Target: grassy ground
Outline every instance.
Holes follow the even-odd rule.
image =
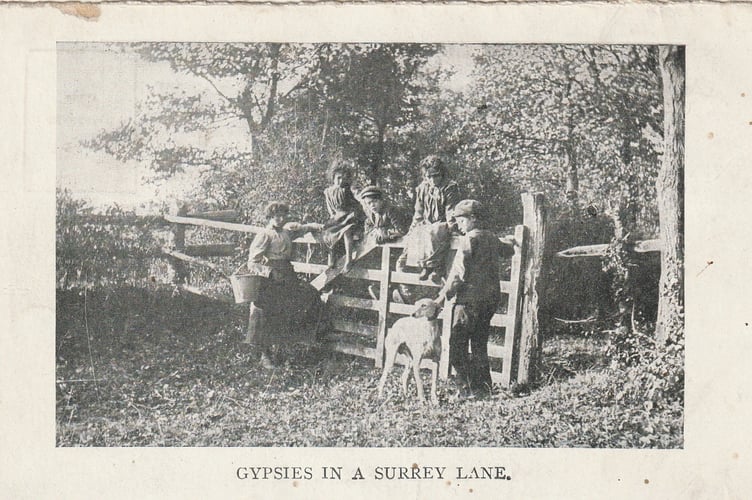
[[[313,348],[291,348],[286,365],[270,372],[259,367],[238,344],[245,321],[246,307],[222,305],[195,297],[172,297],[169,292],[128,289],[109,293],[58,292],[57,349],[57,445],[64,446],[460,446],[681,448],[683,412],[680,406],[658,409],[619,404],[616,394],[622,382],[621,373],[607,368],[603,355],[604,339],[567,336],[546,340],[542,386],[526,393],[498,392],[488,400],[452,402],[450,385],[440,384],[440,407],[421,407],[412,397],[404,398],[398,390],[398,373],[393,373],[384,400],[377,399],[375,389],[380,372],[367,360]]]

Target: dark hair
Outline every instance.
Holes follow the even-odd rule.
[[[420,167],[423,172],[434,171],[440,175],[445,176],[446,174],[446,167],[443,161],[439,156],[435,155],[429,155],[422,160],[419,164]]]
[[[284,216],[288,215],[289,211],[289,207],[287,204],[280,202],[272,202],[267,205],[265,212],[267,220],[275,217]]]
[[[330,180],[334,180],[335,175],[340,174],[347,178],[352,178],[352,173],[350,167],[346,164],[342,162],[337,161],[332,163],[329,168],[327,173]]]

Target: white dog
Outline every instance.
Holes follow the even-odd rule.
[[[412,368],[417,388],[418,397],[421,403],[426,403],[420,375],[420,364],[423,359],[430,359],[434,361],[432,372],[431,401],[435,406],[439,403],[436,391],[438,363],[441,352],[441,333],[437,319],[440,308],[432,299],[422,299],[416,302],[416,309],[411,316],[402,318],[395,322],[385,339],[385,346],[386,356],[385,363],[378,387],[378,396],[383,398],[383,390],[387,376],[394,364],[398,349],[403,345],[407,348],[409,361],[402,375],[402,391],[406,394],[409,373]]]

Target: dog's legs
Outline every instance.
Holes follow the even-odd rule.
[[[438,364],[436,361],[432,366],[431,371],[432,369],[431,388],[431,403],[436,406],[438,405],[437,388]]]
[[[386,356],[385,363],[379,383],[378,388],[378,397],[381,398],[383,397],[383,391],[387,376],[393,367],[396,355],[397,347],[387,343],[386,350]]]
[[[408,386],[410,370],[412,361],[408,361],[408,364],[406,364],[403,373],[401,377],[401,383],[402,391],[403,395],[407,395],[407,386]]]
[[[413,358],[412,367],[415,380],[417,388],[418,397],[421,404],[425,404],[425,397],[422,383],[420,375],[420,359]]]

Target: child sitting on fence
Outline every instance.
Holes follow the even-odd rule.
[[[383,198],[383,192],[379,187],[371,185],[363,189],[359,194],[359,198],[364,207],[366,217],[364,231],[364,237],[372,241],[377,244],[383,244],[400,238],[403,234],[396,219]],[[376,290],[376,286],[372,285],[368,287],[368,292],[374,300],[378,300],[378,294]],[[398,294],[394,297],[397,301],[402,302],[401,298]]]
[[[423,180],[416,190],[414,215],[406,243],[406,248],[397,263],[398,270],[404,271],[406,266],[417,266],[421,269],[420,279],[425,280],[430,277],[434,283],[439,284],[444,271],[446,257],[449,246],[452,229],[452,209],[459,200],[459,189],[456,183],[448,179],[446,168],[442,160],[437,155],[429,155],[420,162]]]
[[[383,198],[383,192],[379,187],[371,185],[366,187],[359,193],[359,197],[365,209],[366,215],[364,231],[365,238],[370,239],[378,244],[383,244],[397,239],[403,235],[397,221]]]
[[[332,183],[324,192],[326,207],[330,217],[325,223],[319,238],[321,242],[328,251],[328,266],[333,267],[335,263],[335,248],[341,239],[344,243],[345,257],[343,272],[347,272],[351,266],[353,257],[352,250],[355,230],[359,223],[358,216],[360,207],[351,189],[351,172],[344,164],[334,163],[329,172],[329,176]]]

